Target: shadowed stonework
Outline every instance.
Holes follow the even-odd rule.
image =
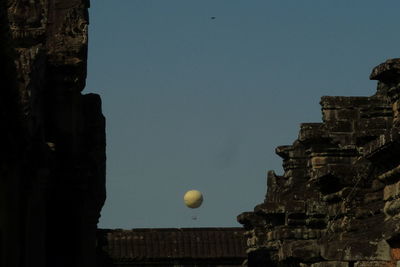
[[[321,98],[323,123],[305,123],[301,125],[298,139],[291,145],[277,147],[276,153],[283,158],[284,175],[278,176],[272,170],[268,175],[268,188],[264,203],[256,206],[253,212],[246,212],[238,216],[238,221],[244,225],[248,242],[248,266],[275,266],[348,267],[397,266],[400,262],[400,214],[400,128],[399,105],[400,85],[400,59],[392,59],[376,67],[369,78],[378,80],[377,93],[370,97],[337,97],[325,96]]]
[[[9,267],[18,266],[86,266],[95,266],[96,226],[105,197],[105,121],[101,111],[101,102],[99,96],[92,94],[84,95],[80,93],[85,87],[87,55],[88,0],[0,0],[0,20],[1,98],[0,113],[2,124],[0,134],[3,145],[0,154],[0,265]]]
[[[0,116],[1,122],[0,139],[2,143],[0,153],[0,266],[11,267],[43,266],[48,267],[134,266],[238,266],[246,257],[243,236],[247,241],[247,259],[244,263],[250,266],[346,267],[400,266],[400,59],[389,60],[374,69],[370,78],[378,81],[377,93],[370,97],[321,97],[323,123],[302,123],[298,139],[291,145],[278,147],[276,151],[283,159],[284,174],[280,176],[271,171],[268,175],[268,187],[265,201],[250,212],[242,213],[238,218],[244,229],[228,228],[97,230],[97,223],[105,198],[105,120],[102,114],[100,96],[93,94],[82,94],[85,84],[87,64],[88,20],[88,0],[0,0]]]

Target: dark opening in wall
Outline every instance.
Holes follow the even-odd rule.
[[[279,267],[271,260],[269,251],[265,250],[258,250],[256,251],[250,252],[248,255],[248,267],[257,267],[264,266],[275,267]]]
[[[400,234],[397,234],[388,240],[387,241],[390,247],[391,256],[393,260],[400,260]]]

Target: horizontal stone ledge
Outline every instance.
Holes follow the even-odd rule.
[[[321,259],[320,249],[320,245],[314,240],[295,240],[297,241],[284,240],[282,244],[278,253],[279,257],[279,260],[293,259],[300,259],[307,262],[307,261],[311,262],[317,259]]]
[[[360,114],[360,113],[359,109],[351,108],[342,108],[340,109],[323,109],[322,112],[322,119],[324,122],[340,120],[351,120],[353,121],[359,118]]]
[[[356,173],[356,171],[354,167],[347,164],[329,164],[327,165],[317,169],[312,170],[312,176],[314,180],[317,180],[326,176],[332,176],[337,178],[344,177],[354,176]]]
[[[289,201],[287,202],[283,202],[279,203],[275,202],[266,202],[255,207],[254,212],[262,214],[277,214],[290,212],[293,213],[305,213],[306,209],[305,205],[305,201]]]
[[[387,129],[390,128],[392,125],[392,120],[391,118],[383,117],[379,117],[377,118],[360,119],[356,124],[354,129],[363,131],[377,130]]]
[[[359,261],[354,264],[354,267],[394,267],[399,266],[398,264],[397,266],[395,261]]]
[[[364,203],[366,204],[375,202],[380,201],[382,200],[383,196],[382,190],[377,192],[365,193],[364,199],[363,202]]]
[[[302,123],[300,126],[300,132],[299,130],[298,140],[302,143],[310,142],[312,141],[314,145],[315,143],[316,142],[329,142],[330,140],[327,134],[326,135],[326,130],[323,123]]]
[[[379,201],[378,203],[378,201],[373,203],[368,203],[368,205],[360,206],[356,207],[354,211],[354,214],[355,218],[359,219],[363,219],[368,218],[374,216],[383,212],[383,203]]]
[[[353,121],[345,120],[335,120],[337,121],[332,121],[326,122],[326,127],[327,131],[332,132],[345,132],[343,133],[353,132],[354,130],[354,125]]]
[[[293,146],[289,145],[284,145],[276,147],[275,152],[277,155],[284,159],[288,159],[289,158],[289,154],[292,150],[293,152]]]
[[[321,105],[323,110],[326,109],[331,109],[336,110],[345,108],[348,109],[352,109],[356,108],[360,109],[364,106],[368,107],[375,106],[380,106],[386,102],[383,99],[375,97],[355,96],[322,96],[320,102]]]
[[[279,240],[290,239],[305,240],[316,239],[321,238],[323,234],[326,231],[317,229],[299,228],[294,228],[282,227],[282,228],[268,232],[267,233],[267,239],[268,241]]]
[[[377,241],[365,240],[349,240],[337,241],[333,240],[321,246],[321,256],[325,259],[329,261],[341,260],[346,261],[391,261],[390,248],[388,243],[384,240]]]
[[[311,167],[315,170],[326,166],[329,165],[339,165],[348,166],[352,164],[353,164],[356,159],[356,155],[331,155],[327,154],[329,155],[311,155],[310,158]],[[348,169],[350,169],[349,166]]]
[[[320,262],[311,264],[310,267],[348,267],[349,265],[349,263],[348,262],[340,261],[327,261],[325,262]]]
[[[335,193],[330,194],[323,196],[323,200],[327,202],[334,202],[345,201],[348,196],[353,192],[353,188],[351,187],[346,187]]]

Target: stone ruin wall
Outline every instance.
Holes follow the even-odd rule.
[[[378,81],[376,94],[370,97],[339,97],[325,96],[321,98],[323,123],[301,123],[298,139],[292,145],[276,147],[276,152],[283,160],[284,175],[280,176],[270,171],[267,178],[267,192],[264,202],[256,206],[253,212],[246,212],[239,215],[238,220],[246,230],[248,246],[247,266],[356,267],[389,267],[400,266],[400,100],[400,59],[391,59],[373,69],[370,79]]]
[[[101,112],[101,101],[98,95],[81,93],[85,86],[87,62],[89,0],[0,0],[0,111],[1,125],[0,138],[2,145],[0,152],[0,266],[14,267],[31,266],[67,267],[76,266],[86,267],[95,266],[96,244],[96,230],[101,208],[105,199],[105,120]]]
[[[95,266],[95,233],[100,210],[105,200],[105,121],[101,111],[101,102],[98,95],[81,93],[85,86],[87,60],[88,0],[0,0],[0,108],[2,148],[0,152],[0,266],[14,267],[29,266],[68,267],[73,266],[86,267]],[[279,146],[276,151],[283,159],[284,173],[281,177],[272,172],[268,173],[268,191],[264,202],[256,207],[254,211],[241,214],[238,219],[244,226],[248,240],[248,266],[361,267],[396,266],[400,260],[400,98],[400,58],[382,63],[372,71],[371,79],[379,80],[377,93],[370,97],[322,97],[323,123],[302,123],[298,139],[290,146]]]

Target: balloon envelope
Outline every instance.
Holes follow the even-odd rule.
[[[184,196],[184,202],[187,207],[192,208],[199,208],[203,201],[203,197],[201,192],[197,190],[190,190],[186,192]]]

